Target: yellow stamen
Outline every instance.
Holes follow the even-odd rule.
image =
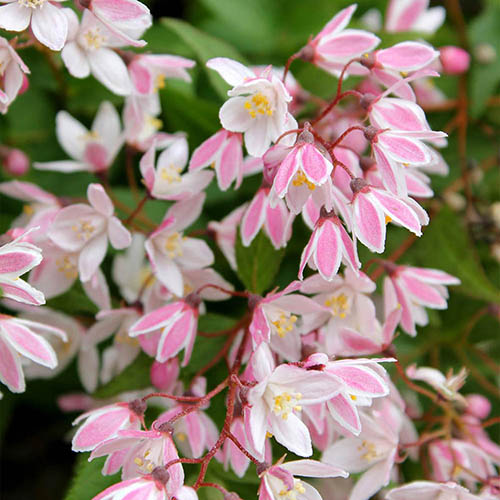
[[[293,330],[295,324],[297,320],[297,316],[291,314],[290,316],[283,312],[277,320],[270,322],[275,326],[277,335],[284,338],[287,333]]]
[[[310,190],[314,190],[316,186],[316,185],[308,180],[306,176],[302,170],[298,170],[292,182],[293,186],[300,186],[304,184],[308,185],[307,186]]]
[[[247,111],[252,118],[256,118],[258,115],[262,115],[273,116],[273,109],[272,109],[268,99],[265,95],[259,92],[252,96],[252,97],[245,101],[244,106]]]
[[[331,309],[331,314],[334,316],[338,316],[343,319],[350,311],[350,307],[348,299],[345,294],[342,293],[337,296],[332,296],[325,300],[324,304]]]

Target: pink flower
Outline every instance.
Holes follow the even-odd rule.
[[[137,0],[90,0],[88,7],[97,18],[116,36],[122,39],[124,44],[140,47],[147,44],[142,40],[137,40],[143,33],[147,29],[152,25],[152,17],[147,6]]]
[[[186,69],[191,68],[196,64],[195,61],[174,55],[137,54],[128,67],[129,74],[135,89],[140,94],[152,94],[165,87],[165,78],[178,78],[188,82],[192,80]]]
[[[446,285],[460,285],[460,280],[440,270],[405,266],[397,266],[390,269],[390,275],[384,279],[384,301],[386,314],[400,305],[402,309],[401,326],[409,335],[416,335],[415,323],[422,326],[427,325],[428,319],[425,307],[436,309],[445,309],[447,305],[446,300],[448,296]]]
[[[242,136],[238,133],[233,133],[222,129],[202,143],[193,153],[189,165],[189,171],[207,167],[213,167],[215,171],[219,188],[225,192],[235,180],[235,190],[239,187],[242,181],[244,167],[243,163],[242,142]]]
[[[28,68],[16,52],[5,38],[0,37],[0,66],[1,70],[0,81],[0,112],[4,115],[7,111],[9,106],[20,92],[22,87],[24,75],[30,73]],[[9,6],[4,6],[0,8],[0,27],[2,23],[2,13],[5,8],[9,8]]]
[[[193,196],[201,192],[211,181],[213,177],[213,173],[209,171],[191,172],[181,173],[187,163],[188,155],[188,144],[184,134],[176,134],[171,136],[170,144],[168,144],[166,148],[159,156],[155,168],[155,152],[156,148],[155,143],[151,146],[141,160],[140,165],[141,172],[143,176],[145,184],[152,196],[159,199],[174,200],[182,200]]]
[[[130,429],[119,431],[116,436],[101,443],[91,453],[90,460],[107,455],[107,459],[103,469],[105,475],[115,474],[121,467],[123,480],[150,474],[158,467],[163,467],[171,461],[178,458],[178,454],[169,431],[158,430],[155,421],[151,427],[155,430],[145,431]],[[184,476],[182,465],[178,463],[168,468],[169,478],[165,485],[168,492],[172,494],[183,484]]]
[[[261,475],[261,483],[259,489],[259,500],[280,500],[286,498],[301,500],[320,500],[322,498],[314,487],[307,483],[295,478],[295,475],[318,478],[347,477],[348,473],[338,468],[315,460],[305,459],[282,463],[282,460],[265,470]]]
[[[181,269],[200,269],[213,263],[214,256],[207,244],[203,240],[182,236],[182,230],[194,222],[200,214],[205,196],[201,194],[192,198],[176,203],[168,210],[162,223],[151,235],[145,243],[146,251],[156,276],[170,291],[179,297],[184,296],[184,280]]]
[[[451,500],[480,500],[481,497],[471,493],[465,488],[454,482],[438,483],[430,481],[417,481],[395,488],[387,493],[386,500],[413,500],[417,498],[420,500],[440,500],[445,498]]]
[[[300,289],[300,282],[294,281],[280,292],[270,293],[264,298],[259,299],[253,310],[252,320],[249,327],[254,347],[259,346],[262,342],[269,343],[272,349],[290,361],[299,361],[301,343],[300,338],[301,330],[299,326],[301,315],[321,311],[323,308],[310,299],[301,295],[292,293]]]
[[[428,223],[428,217],[425,211],[411,198],[401,198],[387,191],[370,186],[367,182],[360,178],[352,179],[351,185],[354,195],[352,203],[354,215],[353,220],[353,231],[359,240],[373,252],[382,253],[385,246],[386,224],[392,221],[406,228],[418,236],[421,236],[421,226]]]
[[[470,63],[470,57],[469,53],[460,47],[450,46],[440,47],[440,61],[443,67],[444,72],[448,74],[457,75],[464,73],[468,70]]]
[[[113,204],[102,186],[98,184],[90,184],[87,191],[87,195],[90,205],[84,204],[74,204],[62,209],[56,216],[52,225],[49,230],[49,237],[54,243],[65,251],[78,253],[78,272],[83,282],[90,280],[103,260],[107,250],[108,238],[115,249],[122,249],[128,247],[131,242],[131,235],[118,218],[113,215]]]
[[[371,51],[380,43],[380,39],[373,34],[363,30],[345,29],[349,23],[357,5],[351,5],[338,13],[320,32],[309,44],[307,48],[313,48],[313,54],[312,59],[313,63],[331,73],[338,74],[349,61]],[[358,65],[351,65],[349,68],[351,73],[364,73],[363,69]]]
[[[41,249],[23,239],[27,236],[26,232],[11,242],[0,247],[0,290],[3,297],[12,299],[23,303],[35,305],[40,305],[45,303],[45,298],[43,293],[30,285],[19,277],[37,266],[42,262],[42,256]]]
[[[319,403],[330,399],[340,391],[341,387],[336,378],[324,371],[306,370],[296,366],[283,364],[275,368],[271,355],[266,344],[262,344],[253,354],[252,361],[253,374],[259,383],[248,391],[248,404],[244,409],[245,426],[248,439],[258,456],[262,457],[264,452],[266,436],[266,432],[272,433],[278,442],[294,453],[300,456],[310,456],[312,452],[311,439],[308,429],[296,413],[300,413],[303,406]]]
[[[125,61],[112,49],[124,45],[123,41],[107,29],[105,25],[94,16],[89,10],[85,10],[80,24],[77,16],[71,9],[66,9],[65,13],[68,19],[69,29],[68,41],[60,54],[71,75],[77,78],[86,78],[92,73],[94,77],[115,94],[120,95],[129,95],[132,91],[132,86]]]
[[[317,269],[322,277],[327,281],[331,281],[337,273],[339,269],[341,261],[347,266],[349,266],[356,274],[361,266],[358,256],[355,242],[353,242],[344,228],[339,218],[333,213],[328,213],[322,209],[321,215],[316,223],[315,228],[308,243],[302,253],[299,270],[299,278],[303,279],[303,270],[307,264],[313,269]]]
[[[59,142],[64,150],[73,160],[41,163],[35,162],[34,167],[41,170],[49,170],[69,173],[79,171],[97,172],[106,170],[110,167],[123,143],[123,137],[119,117],[113,105],[108,102],[103,102],[99,108],[90,131],[65,111],[60,111],[56,117],[56,134]]]
[[[175,356],[183,349],[185,349],[184,359],[182,365],[186,367],[190,358],[196,336],[199,312],[198,307],[200,300],[194,293],[186,297],[186,299],[174,302],[151,312],[143,316],[130,327],[129,331],[129,335],[133,337],[161,330],[160,335],[155,335],[155,339],[150,339],[156,347],[156,352],[155,357],[157,361],[163,362]]]
[[[240,227],[242,242],[244,246],[250,246],[262,227],[276,250],[285,246],[291,236],[292,224],[295,216],[289,212],[285,204],[282,200],[278,199],[271,203],[271,189],[264,184],[256,193],[246,209],[242,218]]]
[[[67,20],[62,10],[54,5],[53,1],[43,0],[28,0],[24,1],[12,0],[1,0],[5,5],[0,7],[0,28],[10,31],[20,32],[26,30],[31,22],[31,29],[35,37],[38,41],[52,50],[57,51],[62,49],[66,41],[68,30],[68,25]],[[61,2],[65,0],[52,0],[55,2]]]
[[[390,0],[387,8],[385,28],[389,32],[415,31],[432,34],[441,26],[444,21],[446,13],[445,9],[441,6],[428,9],[429,0]]]
[[[287,109],[287,105],[292,99],[281,80],[269,70],[256,75],[253,71],[236,61],[225,58],[213,58],[206,63],[208,67],[217,71],[226,82],[234,87],[228,93],[230,99],[221,107],[219,115],[223,127],[232,132],[239,132],[244,134],[245,145],[249,154],[256,157],[262,156],[269,147],[271,143],[287,130],[296,128],[296,122]]]
[[[63,339],[67,339],[65,333],[57,328],[33,321],[16,318],[0,313],[0,382],[4,383],[13,393],[25,392],[25,381],[22,366],[24,362],[23,357],[36,363],[54,369],[57,365],[57,357],[52,347],[37,331],[44,331],[58,336]]]
[[[119,431],[127,429],[140,429],[141,425],[140,418],[143,415],[146,405],[139,400],[135,400],[130,403],[116,403],[95,409],[81,415],[73,422],[73,426],[85,421],[77,431],[72,440],[72,447],[73,451],[81,452],[94,450],[97,446],[118,435]]]

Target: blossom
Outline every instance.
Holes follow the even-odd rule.
[[[0,37],[0,113],[5,114],[9,106],[20,92],[23,84],[24,74],[30,73],[28,68],[16,52],[5,38]],[[4,8],[9,6],[0,7],[0,27],[2,23],[2,13]],[[12,152],[6,157],[5,162],[12,156]],[[10,162],[12,165],[12,158]]]
[[[131,242],[131,235],[118,218],[113,215],[113,204],[102,186],[98,184],[90,184],[87,190],[87,195],[90,205],[84,204],[76,204],[63,208],[56,216],[52,225],[49,230],[49,237],[54,243],[65,251],[78,253],[78,272],[83,282],[90,280],[105,257],[108,241],[108,237],[114,249],[122,249],[128,247]]]
[[[411,198],[401,198],[387,191],[370,186],[367,182],[357,177],[350,183],[354,193],[353,202],[353,231],[359,240],[372,251],[379,253],[384,252],[387,223],[393,221],[406,228],[418,236],[422,235],[421,226],[428,223],[428,217],[425,211]]]
[[[155,155],[156,145],[153,143],[141,160],[140,165],[141,172],[143,176],[145,184],[152,196],[159,199],[174,200],[182,200],[193,196],[201,192],[211,181],[214,173],[207,171],[181,173],[187,163],[188,155],[188,144],[184,134],[176,134],[171,137],[170,142],[158,157],[155,168]]]
[[[124,60],[112,49],[123,45],[123,41],[110,32],[103,23],[98,20],[89,10],[84,10],[81,25],[78,24],[78,18],[74,12],[68,9],[65,13],[68,19],[69,29],[68,40],[61,53],[63,61],[71,75],[77,78],[87,78],[91,72],[94,77],[115,94],[122,95],[129,95],[132,91],[132,85]]]
[[[3,297],[12,299],[23,303],[35,305],[40,305],[45,303],[45,298],[43,293],[30,285],[19,277],[37,266],[42,262],[42,256],[41,249],[23,239],[27,236],[26,232],[11,242],[0,247],[0,292]]]
[[[26,30],[30,24],[33,34],[38,41],[52,50],[57,51],[61,50],[66,42],[68,31],[68,25],[67,20],[62,10],[55,6],[53,2],[61,2],[65,0],[0,0],[8,5],[0,6],[0,28],[10,31],[14,31],[18,32]]]
[[[242,137],[240,133],[234,133],[222,129],[202,143],[193,153],[189,163],[189,170],[195,171],[209,166],[214,168],[216,175],[219,188],[225,192],[235,180],[235,189],[239,187],[242,181],[244,169],[242,147]]]
[[[204,198],[204,193],[192,198],[178,202],[168,210],[163,221],[159,226],[150,236],[145,244],[146,251],[153,268],[156,277],[173,293],[179,297],[184,296],[184,280],[181,269],[199,269],[211,265],[214,259],[212,251],[203,240],[182,236],[182,230],[191,224],[200,214]]]
[[[134,88],[137,93],[146,95],[154,93],[165,87],[165,78],[178,78],[188,82],[192,79],[186,69],[194,67],[195,61],[177,56],[171,55],[137,54],[128,65],[128,69]]]
[[[147,43],[142,40],[137,40],[152,23],[152,17],[147,6],[137,0],[88,0],[88,7],[97,18],[116,36],[122,39],[124,44],[138,47],[142,47]]]
[[[285,497],[286,498],[301,500],[321,500],[321,497],[316,489],[308,483],[295,478],[295,475],[318,478],[347,477],[348,473],[336,467],[315,460],[305,459],[282,463],[282,460],[265,470],[261,475],[261,483],[259,487],[259,500],[279,500]]]
[[[441,26],[444,21],[446,13],[444,8],[440,6],[428,9],[429,0],[390,0],[387,9],[385,27],[388,32],[414,31],[432,34]]]
[[[253,71],[236,61],[226,58],[213,58],[206,63],[208,67],[217,71],[225,81],[234,87],[228,93],[230,99],[220,108],[219,117],[224,128],[232,132],[239,132],[244,134],[245,145],[249,154],[256,157],[262,156],[268,148],[271,143],[287,130],[296,128],[296,122],[287,109],[287,104],[292,98],[279,78],[269,70],[256,75]]]
[[[410,335],[416,335],[415,324],[422,326],[427,325],[428,319],[425,307],[436,309],[445,309],[447,305],[446,300],[448,296],[446,285],[460,285],[459,279],[444,272],[436,269],[405,266],[391,266],[389,270],[389,276],[384,279],[384,301],[386,314],[399,306],[402,308],[401,327]]]
[[[380,39],[373,34],[363,30],[345,29],[350,21],[353,14],[356,9],[355,4],[344,9],[335,15],[308,45],[313,51],[312,59],[313,63],[331,73],[338,74],[350,60],[354,59],[372,50],[380,43]],[[363,73],[363,69],[359,66],[350,65],[350,72]],[[303,56],[307,58],[308,54],[307,51]]]
[[[138,400],[128,403],[116,403],[98,408],[85,413],[79,416],[72,424],[77,425],[83,421],[83,423],[77,431],[72,440],[72,450],[81,452],[94,450],[100,444],[118,435],[119,430],[132,429],[139,429],[141,425],[140,418],[143,414],[145,409],[145,404]]]
[[[386,496],[386,500],[411,500],[418,498],[421,500],[440,500],[444,498],[451,500],[479,500],[481,497],[471,493],[465,488],[456,483],[450,481],[445,483],[438,483],[430,481],[415,481],[413,482],[390,490]]]
[[[123,143],[123,137],[119,117],[113,105],[108,102],[103,102],[99,108],[90,131],[68,113],[61,110],[56,117],[56,134],[59,142],[64,150],[73,160],[49,162],[35,162],[34,167],[41,170],[50,170],[64,172],[86,171],[95,172],[106,170],[110,167]]]
[[[409,378],[416,380],[423,381],[432,386],[440,395],[449,400],[460,402],[465,405],[465,398],[458,392],[464,384],[467,374],[467,370],[463,367],[458,374],[454,375],[451,370],[446,376],[437,369],[429,367],[417,367],[414,363],[406,369],[406,373]]]
[[[49,368],[55,368],[57,364],[57,357],[51,345],[37,331],[46,332],[66,339],[65,333],[57,328],[37,322],[13,317],[0,313],[0,382],[4,383],[13,393],[25,392],[25,381],[22,366],[25,358]]]
[[[266,435],[266,431],[275,437],[278,442],[294,453],[300,456],[310,456],[312,452],[311,439],[308,429],[296,413],[300,412],[303,406],[319,403],[330,399],[340,391],[341,387],[336,378],[324,371],[306,370],[297,366],[284,364],[275,367],[266,344],[261,344],[252,357],[253,372],[258,383],[248,391],[248,404],[244,409],[245,426],[248,439],[258,456],[263,456]]]

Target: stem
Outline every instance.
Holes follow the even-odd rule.
[[[145,204],[148,200],[150,196],[146,193],[142,199],[141,199],[136,207],[123,223],[126,225],[130,225],[131,223],[134,219],[141,211]]]
[[[131,147],[127,145],[125,153],[125,161],[127,180],[130,188],[132,192],[133,196],[136,201],[139,199],[139,195],[137,183],[135,177],[133,166],[134,152],[136,151]]]
[[[332,149],[332,150],[342,142],[346,136],[350,134],[353,131],[357,130],[364,131],[365,129],[364,127],[358,126],[354,126],[350,127],[343,133],[331,144],[330,149]]]
[[[205,289],[208,288],[213,288],[218,290],[229,295],[234,296],[248,298],[249,295],[248,292],[241,292],[229,290],[214,284],[208,284],[204,285],[197,290],[196,293],[199,294]]]
[[[231,432],[227,431],[226,430],[226,435],[236,446],[242,453],[256,465],[260,465],[261,462],[251,455],[241,444],[236,437]]]
[[[223,381],[211,391],[204,396],[199,397],[193,396],[176,396],[166,393],[161,392],[151,393],[143,397],[142,400],[146,401],[151,398],[156,397],[161,397],[174,400],[180,402],[194,403],[198,403],[197,407],[198,406],[203,404],[212,398],[226,388],[228,384],[228,377]]]

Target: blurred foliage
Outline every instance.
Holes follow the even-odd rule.
[[[486,353],[492,359],[500,360],[500,343],[497,320],[486,314],[467,332],[470,318],[493,302],[499,304],[500,272],[492,251],[499,230],[490,205],[499,201],[500,176],[498,167],[500,114],[498,104],[490,107],[489,100],[498,95],[500,79],[500,3],[496,0],[462,2],[468,24],[467,35],[473,64],[467,77],[469,117],[466,151],[473,204],[466,209],[461,187],[453,188],[463,177],[454,109],[428,113],[431,128],[452,130],[448,148],[441,151],[450,166],[449,177],[432,177],[436,198],[423,204],[434,215],[423,236],[399,259],[401,263],[440,268],[461,278],[461,287],[451,287],[448,310],[431,312],[429,325],[420,329],[416,339],[402,335],[394,342],[403,362],[437,365],[444,371],[467,363],[472,369],[464,392],[486,392],[484,381],[498,385],[499,375],[482,356]],[[168,18],[159,21],[146,33],[147,49],[155,53],[172,53],[195,59],[199,63],[192,71],[192,83],[169,81],[161,93],[164,126],[168,132],[187,131],[191,150],[219,128],[218,111],[228,87],[216,73],[205,68],[204,62],[213,56],[225,56],[253,64],[274,64],[280,66],[339,10],[352,2],[341,0],[274,0],[193,0],[184,4],[184,20]],[[31,47],[21,54],[31,70],[29,91],[19,97],[5,116],[0,116],[0,142],[23,149],[34,161],[62,160],[66,157],[56,140],[54,128],[55,114],[63,108],[89,126],[102,99],[121,107],[123,102],[92,79],[76,80],[63,69],[58,55],[52,55],[52,65]],[[247,289],[263,294],[275,285],[285,286],[296,277],[301,252],[309,233],[300,219],[294,222],[294,239],[285,251],[275,252],[262,231],[248,249],[237,243],[238,277]],[[30,381],[25,395],[5,395],[0,405],[0,437],[17,425],[17,414],[27,407],[34,411],[43,403],[53,415],[58,411],[54,399],[65,393],[81,391],[74,364],[63,374],[48,382]],[[208,189],[205,212],[196,227],[201,227],[211,220],[218,220],[255,193],[259,178],[246,179],[240,191],[220,192],[214,182]],[[61,196],[84,197],[87,185],[95,179],[89,173],[65,174],[32,170],[23,178]],[[101,460],[88,463],[85,455],[80,455],[66,500],[85,500],[118,479],[100,477]],[[124,390],[147,388],[151,359],[142,353],[125,371],[93,394],[99,398],[112,398]],[[325,99],[334,94],[337,79],[310,65],[297,60],[291,71],[305,89]],[[255,498],[256,476],[253,469],[241,480],[215,462],[209,466],[207,481],[217,481],[241,492],[244,498]],[[66,312],[76,312],[90,325],[96,311],[77,284],[66,294],[50,301],[51,307]],[[200,317],[200,330],[208,332],[230,328],[243,311],[234,299],[228,305],[214,305],[215,312]],[[460,40],[451,18],[434,36],[426,37],[419,33],[390,35],[380,32],[383,47],[408,39],[425,38],[435,46],[459,45]],[[191,362],[182,375],[185,382],[220,350],[225,337],[197,337]],[[123,153],[119,156],[110,176],[115,197],[132,210],[137,202],[127,186]],[[4,232],[21,209],[21,203],[1,197],[0,232]],[[388,229],[387,249],[383,257],[391,255],[406,239],[409,233],[393,226]],[[360,17],[371,8],[385,9],[386,0],[360,0],[353,26],[360,27]],[[168,204],[149,201],[144,212],[154,223],[162,220]],[[457,77],[444,76],[435,83],[453,100],[457,98]],[[213,399],[207,414],[220,423],[225,413],[224,394]],[[211,387],[225,376],[225,368],[219,365],[208,372]],[[216,265],[233,282],[235,276],[217,250]],[[222,496],[211,488],[200,489],[201,500],[216,500]],[[185,467],[188,479],[194,477],[196,466]],[[369,252],[359,248],[363,263],[371,258]],[[406,464],[404,471],[410,479],[416,470]],[[493,397],[493,412],[500,413],[500,403]],[[62,491],[52,491],[50,498],[62,498]],[[160,13],[161,3],[149,2]],[[60,427],[61,440],[69,427]],[[15,447],[17,443],[7,441],[7,447]]]

